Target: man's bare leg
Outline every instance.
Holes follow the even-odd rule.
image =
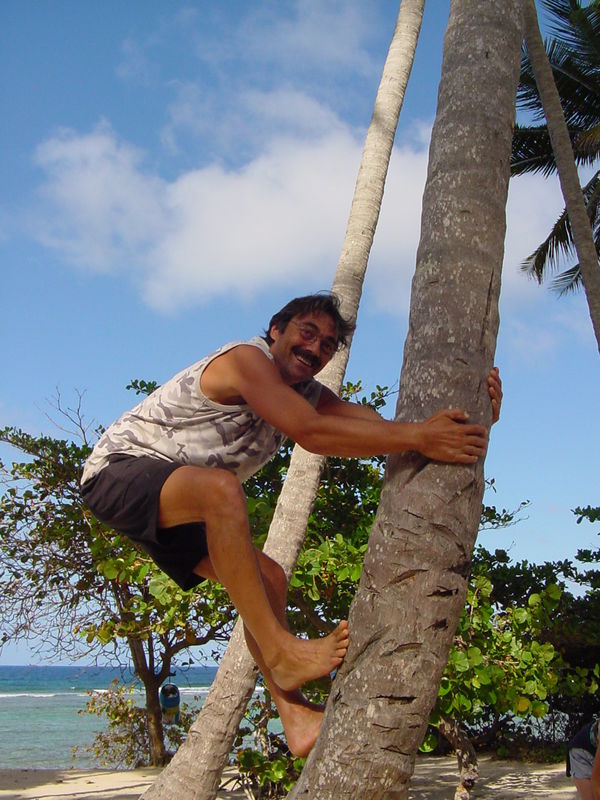
[[[583,800],[595,800],[595,796],[593,791],[592,784],[591,780],[585,779],[575,778],[574,783],[578,792],[579,797]]]
[[[226,470],[183,466],[173,472],[166,481],[161,492],[159,507],[159,525],[164,528],[196,521],[205,521],[210,561],[216,577],[225,586],[233,603],[256,642],[265,666],[272,674],[273,681],[283,690],[292,691],[308,681],[328,674],[340,665],[346,653],[349,641],[347,624],[345,620],[328,636],[314,640],[299,639],[286,630],[274,612],[268,599],[249,531],[246,500],[237,478]]]
[[[266,665],[256,642],[246,626],[244,626],[247,645],[261,672],[279,713],[289,749],[295,756],[306,757],[311,750],[319,734],[323,717],[323,706],[309,702],[298,689],[291,691],[285,691],[276,684],[269,669]],[[285,615],[287,585],[284,572],[278,564],[260,551],[255,551],[268,597],[275,615],[287,630],[287,621]],[[212,580],[218,580],[209,558],[205,558],[195,568],[194,573]]]

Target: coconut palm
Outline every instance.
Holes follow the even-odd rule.
[[[483,493],[483,463],[470,467],[442,465],[408,454],[388,457],[383,491],[371,532],[358,591],[350,611],[351,646],[337,676],[327,707],[323,729],[288,800],[360,800],[406,799],[417,749],[424,736],[464,600]],[[446,35],[438,107],[431,140],[428,174],[423,201],[421,235],[411,294],[409,333],[406,340],[396,420],[419,419],[439,409],[441,396],[451,405],[469,408],[474,419],[491,419],[484,374],[493,362],[498,325],[498,311],[512,128],[523,26],[521,0],[452,0]]]
[[[580,166],[594,166],[600,158],[600,0],[585,4],[580,0],[540,0],[549,15],[550,38],[546,43],[547,52],[565,117],[576,163]],[[522,57],[520,81],[517,98],[519,108],[533,115],[533,124],[515,126],[511,163],[512,175],[518,175],[530,172],[541,172],[545,175],[553,174],[557,168],[544,113],[529,54],[525,50]],[[522,269],[541,283],[551,273],[558,272],[561,263],[575,254],[571,225],[565,208],[559,217],[548,236],[522,264]],[[600,249],[600,170],[596,172],[582,189],[594,236],[596,251]],[[582,286],[581,268],[578,263],[559,273],[552,283],[553,288],[562,294],[576,290]]]

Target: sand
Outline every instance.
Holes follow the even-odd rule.
[[[63,770],[0,770],[0,800],[80,800],[128,800],[139,797],[157,776],[159,771],[155,769],[144,769],[132,771],[117,771],[67,769]],[[480,762],[480,778],[472,793],[472,800],[531,800],[535,798],[550,800],[576,800],[576,792],[570,779],[566,778],[563,764],[552,765],[526,764],[510,761],[501,761],[483,757]],[[453,800],[457,780],[456,763],[453,758],[430,758],[418,760],[409,795],[410,800]],[[238,800],[247,797],[229,774],[229,783],[217,795],[224,800]]]

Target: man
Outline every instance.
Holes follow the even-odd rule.
[[[600,717],[584,725],[569,742],[567,748],[567,759],[566,772],[567,776],[572,776],[579,796],[583,800],[600,800],[600,749],[598,745],[598,734],[600,722]]]
[[[343,401],[313,379],[353,330],[340,314],[338,299],[329,293],[294,299],[271,319],[266,337],[230,343],[171,379],[105,431],[87,462],[82,479],[82,496],[97,518],[139,543],[165,572],[187,590],[206,577],[223,583],[245,624],[247,642],[276,703],[291,752],[306,756],[317,738],[323,710],[307,702],[298,689],[303,683],[331,672],[342,663],[349,641],[347,622],[343,620],[331,634],[318,640],[298,639],[290,633],[285,622],[286,579],[280,566],[253,546],[249,533],[246,500],[240,484],[274,455],[285,435],[313,453],[352,457],[364,457],[413,450],[437,461],[472,464],[487,451],[487,431],[483,426],[467,424],[467,413],[454,409],[440,412],[421,423],[397,423],[385,420],[368,407]],[[502,392],[498,372],[494,368],[488,377],[494,420],[498,418]]]

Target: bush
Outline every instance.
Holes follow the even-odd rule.
[[[86,750],[104,767],[121,767],[136,768],[148,766],[151,761],[146,709],[137,705],[133,697],[135,686],[121,684],[116,678],[105,693],[87,692],[90,697],[84,709],[78,713],[89,713],[108,718],[108,727],[96,735],[94,742]],[[179,724],[164,725],[165,741],[172,755],[184,740],[187,732],[195,717],[195,712],[181,709]],[[73,749],[76,756],[77,748]]]

